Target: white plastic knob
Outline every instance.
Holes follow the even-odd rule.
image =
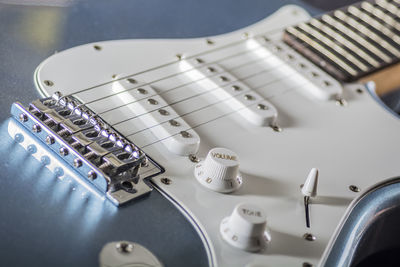
[[[266,229],[266,215],[258,206],[250,204],[243,203],[236,206],[231,216],[223,219],[220,225],[220,232],[224,240],[231,245],[240,249],[254,252],[265,248],[268,241],[270,241],[270,236]]]
[[[239,170],[239,159],[237,155],[232,151],[228,149],[224,148],[212,148],[209,152],[205,160],[197,164],[194,171],[195,176],[200,183],[204,186],[214,191],[225,193],[228,193],[236,190],[240,187],[242,183],[242,179]]]

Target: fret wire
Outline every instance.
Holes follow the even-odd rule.
[[[365,35],[372,39],[384,48],[397,57],[400,57],[400,51],[395,48],[376,34],[363,25],[352,18],[343,12],[339,10],[338,10],[334,12],[334,15],[343,21],[347,23]]]
[[[131,117],[115,123],[111,124],[111,126],[114,126],[123,123],[127,121],[132,120],[151,113],[163,108],[169,107],[174,105],[194,98],[211,92],[216,90],[220,88],[222,86],[217,86],[215,87],[210,89],[206,91],[191,96],[169,104],[159,107],[155,110]],[[276,70],[277,68],[273,68],[275,69],[264,69],[255,73],[253,73],[241,79],[237,79],[222,87],[222,88],[226,86],[231,86],[233,83],[238,82],[242,82],[248,79],[261,74],[272,71]],[[278,68],[284,66],[285,65],[280,65],[282,66],[278,66]]]
[[[377,0],[376,3],[384,9],[390,12],[396,16],[397,17],[399,17],[400,14],[398,8],[392,4],[384,0]]]
[[[258,103],[253,103],[237,110],[232,111],[221,115],[213,119],[196,125],[192,127],[187,128],[185,131],[193,130],[208,123],[212,122],[217,120],[235,113],[238,112],[243,109],[256,105]],[[147,147],[163,141],[167,139],[177,135],[181,133],[177,133],[172,135],[161,139],[146,145],[142,146],[141,149],[143,149]],[[305,84],[293,86],[294,87],[289,88],[284,92],[282,93],[286,93],[289,92],[306,84],[308,83],[305,83]],[[267,99],[270,99],[276,96],[272,96]]]
[[[173,61],[166,63],[149,69],[132,74],[128,75],[106,82],[87,88],[76,91],[66,96],[74,95],[80,93],[99,87],[105,85],[112,83],[116,81],[123,80],[129,78],[134,78],[134,76],[140,75],[146,73],[159,69],[170,66],[175,64],[179,64],[179,61]],[[241,40],[229,43],[225,45],[204,51],[197,54],[186,57],[185,59],[192,59],[212,53],[221,50],[246,42],[249,39],[243,39]],[[251,38],[263,37],[265,35],[271,35],[277,32],[282,30],[282,28],[276,28],[264,33],[255,35]],[[177,75],[181,74],[180,73],[180,72],[176,74]]]
[[[376,68],[380,67],[380,65],[378,61],[377,61],[366,53],[361,49],[352,43],[349,39],[334,31],[329,27],[319,21],[319,20],[315,19],[311,19],[310,23],[314,26],[314,27],[319,28],[327,35],[334,39],[335,39],[340,42],[350,50],[366,61],[371,65]]]
[[[307,33],[308,33],[314,37],[323,43],[320,45],[325,45],[326,48],[330,48],[334,50],[338,55],[342,55],[344,57],[343,62],[348,61],[346,64],[350,66],[349,63],[353,64],[361,70],[363,71],[367,71],[368,67],[353,56],[353,55],[346,51],[328,38],[323,35],[308,25],[304,23],[302,23],[297,26],[299,27]]]
[[[400,24],[394,19],[390,16],[385,13],[380,9],[374,6],[368,2],[363,2],[361,5],[361,7],[365,10],[369,12],[383,21],[400,32]]]
[[[389,38],[391,39],[398,44],[400,44],[400,37],[398,36],[386,26],[383,24],[379,22],[374,18],[365,12],[364,12],[358,8],[353,7],[349,7],[349,12],[355,16],[358,17],[366,23],[373,26],[375,29],[381,32]]]
[[[209,107],[215,106],[216,105],[230,100],[244,95],[245,94],[249,93],[249,90],[240,93],[236,95],[225,98],[227,99],[220,100],[211,104],[209,104],[200,108],[187,112],[181,115],[177,116],[173,118],[174,120],[179,119],[191,114]],[[273,80],[258,86],[251,90],[256,91],[258,89],[282,80],[288,77],[290,77],[290,75],[286,75],[286,76]],[[164,122],[142,129],[136,132],[131,133],[126,135],[126,137],[132,136],[133,135],[158,126],[167,123],[170,119],[169,119]],[[241,80],[242,81],[243,81],[250,78],[251,77],[247,77]],[[133,118],[132,118],[130,119],[135,119]],[[219,88],[218,86],[217,89]]]
[[[395,1],[395,3],[400,5],[400,0],[393,0],[394,3]]]
[[[340,66],[345,71],[353,76],[357,76],[357,71],[355,70],[340,59],[332,53],[326,49],[318,43],[313,40],[300,31],[293,27],[289,27],[288,29],[287,27],[287,31],[305,42],[312,47],[316,47],[320,53],[321,53],[327,57],[333,62]]]
[[[390,63],[391,60],[389,56],[388,56],[374,45],[368,41],[357,34],[344,24],[339,21],[328,15],[322,15],[322,20],[331,26],[337,29],[345,34],[362,46],[372,54],[373,54],[387,63]]]
[[[217,73],[195,80],[191,80],[190,82],[173,87],[163,91],[157,94],[149,95],[148,97],[137,100],[118,106],[111,108],[108,110],[98,113],[98,115],[102,115],[103,114],[111,111],[128,105],[133,104],[146,99],[157,96],[161,96],[165,94],[175,90],[195,83],[208,78],[215,77],[224,73],[226,72],[224,71],[225,72]],[[232,71],[242,67],[268,59],[270,56],[269,54],[268,56],[260,58],[258,58],[255,60],[248,61],[230,69],[230,71]],[[131,88],[133,89],[127,89],[122,91],[118,93],[113,94],[113,96],[118,95],[116,94],[128,92],[136,88]],[[86,104],[89,104],[97,101],[99,100],[95,100],[88,103]],[[246,51],[249,52],[253,52],[256,50],[252,50],[250,51]],[[103,97],[102,99],[108,98],[108,95],[107,97]],[[218,61],[219,62],[223,61],[225,59]],[[213,63],[207,63],[207,65],[211,64]],[[144,85],[136,87],[139,88]],[[193,70],[192,68],[191,71]]]

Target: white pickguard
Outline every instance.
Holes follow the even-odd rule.
[[[246,79],[246,84],[273,105],[278,111],[277,124],[283,128],[283,132],[274,132],[270,127],[251,124],[236,112],[230,112],[230,107],[222,104],[216,104],[200,112],[187,115],[184,119],[200,137],[199,157],[205,157],[209,149],[216,147],[225,147],[236,152],[241,160],[240,168],[243,178],[243,186],[233,194],[223,194],[207,190],[196,181],[193,174],[194,163],[186,157],[171,153],[162,143],[158,142],[151,131],[146,130],[132,136],[132,140],[166,169],[165,175],[153,179],[159,188],[193,219],[208,248],[210,265],[218,266],[300,266],[303,262],[318,263],[341,218],[353,199],[360,194],[349,191],[349,185],[357,185],[362,191],[382,180],[399,175],[400,167],[398,163],[400,122],[375,101],[363,86],[355,84],[345,85],[343,97],[349,105],[343,107],[336,104],[334,100],[323,100],[310,98],[297,78],[286,77],[277,69]],[[261,59],[256,63],[243,68],[237,67],[242,63],[257,59],[257,54],[246,53],[246,43],[254,36],[265,35],[274,40],[279,40],[283,28],[309,18],[305,11],[295,6],[286,6],[270,17],[252,26],[235,32],[209,38],[210,44],[203,38],[184,40],[126,40],[102,42],[80,46],[56,54],[45,61],[38,67],[35,78],[39,90],[46,96],[58,90],[67,95],[84,90],[74,95],[86,103],[113,93],[113,79],[123,80],[129,76],[139,80],[149,82],[160,80],[151,84],[164,98],[167,103],[172,103],[184,94],[190,94],[195,88],[193,82],[182,89],[164,92],[191,80],[182,74],[168,79],[159,79],[179,72],[177,53],[184,58],[198,57],[207,62],[215,62],[239,78],[247,77],[251,74],[268,67],[268,62]],[[223,241],[219,234],[219,225],[222,219],[230,215],[235,205],[242,202],[256,204],[266,211],[271,240],[266,250],[259,253],[249,253],[234,248]],[[312,167],[320,168],[318,196],[311,204],[311,229],[306,229],[303,202],[300,187]],[[173,106],[177,114],[185,114],[191,111],[191,105],[182,103]],[[316,79],[331,79],[299,56],[298,59],[320,74]],[[205,105],[214,97],[195,97],[196,104]],[[303,239],[303,235],[308,232],[315,234],[316,240],[312,242]],[[167,186],[160,182],[161,177],[169,177],[173,182]],[[276,83],[262,84],[273,77],[278,79]],[[131,114],[114,115],[109,114],[111,120]],[[129,126],[119,129],[124,134],[129,132]],[[45,85],[44,80],[52,80],[54,86]],[[242,52],[241,56],[218,60]],[[216,118],[204,124],[204,118]],[[101,50],[94,49],[93,45],[101,46]],[[164,64],[168,67],[155,68]],[[356,92],[361,87],[362,93]]]

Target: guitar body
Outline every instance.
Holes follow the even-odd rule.
[[[2,154],[3,164],[8,173],[2,180],[1,192],[6,202],[0,207],[3,220],[1,247],[8,251],[3,258],[8,266],[21,265],[93,266],[98,264],[99,251],[106,243],[121,240],[135,241],[151,250],[165,266],[299,266],[306,262],[317,266],[342,217],[354,206],[353,201],[369,188],[400,173],[396,157],[400,148],[396,138],[400,127],[398,119],[375,99],[373,91],[358,83],[340,84],[327,74],[288,47],[280,40],[284,27],[309,19],[309,14],[298,6],[285,6],[270,17],[251,26],[231,33],[206,38],[159,40],[120,40],[89,43],[57,53],[44,61],[37,67],[34,77],[35,85],[42,96],[49,96],[58,91],[78,98],[138,146],[165,169],[165,173],[151,179],[156,189],[148,196],[119,207],[104,199],[82,197],[80,186],[74,174],[62,179],[56,177],[31,157],[9,137],[12,121],[6,121],[2,128],[2,142],[9,152]],[[165,101],[190,128],[186,129],[192,138],[199,136],[199,145],[194,154],[200,160],[205,158],[209,150],[215,147],[224,147],[236,152],[240,160],[240,168],[243,184],[233,193],[223,194],[205,188],[195,178],[196,162],[182,151],[192,150],[176,149],[176,143],[168,143],[169,139],[181,131],[159,138],[160,131],[156,131],[136,114],[136,108],[126,109],[131,104],[123,93],[133,94],[141,86],[127,85],[128,79],[134,79],[157,93],[153,96],[158,102]],[[265,249],[252,253],[235,248],[221,238],[220,225],[239,203],[256,204],[267,214],[267,231],[270,238]],[[229,97],[224,99],[189,74],[198,68],[194,64],[195,59],[201,59],[201,67],[215,66],[221,74],[249,89],[245,93],[256,98],[253,104],[250,97],[243,95],[250,102],[244,106],[234,103],[228,106]],[[310,169],[315,167],[319,168],[318,196],[311,203],[310,228],[306,227],[303,200],[300,187],[304,182]],[[266,103],[278,112],[273,122],[257,124],[241,111],[259,103]],[[112,96],[111,107],[97,102]],[[142,126],[132,131],[131,119]],[[330,87],[324,89],[319,84],[329,81]],[[316,237],[311,241],[304,238],[307,233]],[[340,99],[333,94],[340,91]],[[306,68],[297,68],[301,62]],[[240,98],[240,93],[230,98]],[[293,60],[288,55],[295,55]]]

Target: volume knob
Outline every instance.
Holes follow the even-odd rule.
[[[270,240],[270,236],[266,229],[266,215],[258,206],[245,203],[243,203],[236,206],[230,217],[223,219],[220,225],[220,232],[224,240],[231,245],[240,249],[253,252],[263,249]]]
[[[225,148],[212,148],[209,152],[205,160],[197,164],[194,171],[195,176],[198,181],[204,186],[214,191],[225,193],[228,193],[236,190],[240,187],[242,183],[242,179],[239,170],[239,159],[237,155],[232,151]]]

